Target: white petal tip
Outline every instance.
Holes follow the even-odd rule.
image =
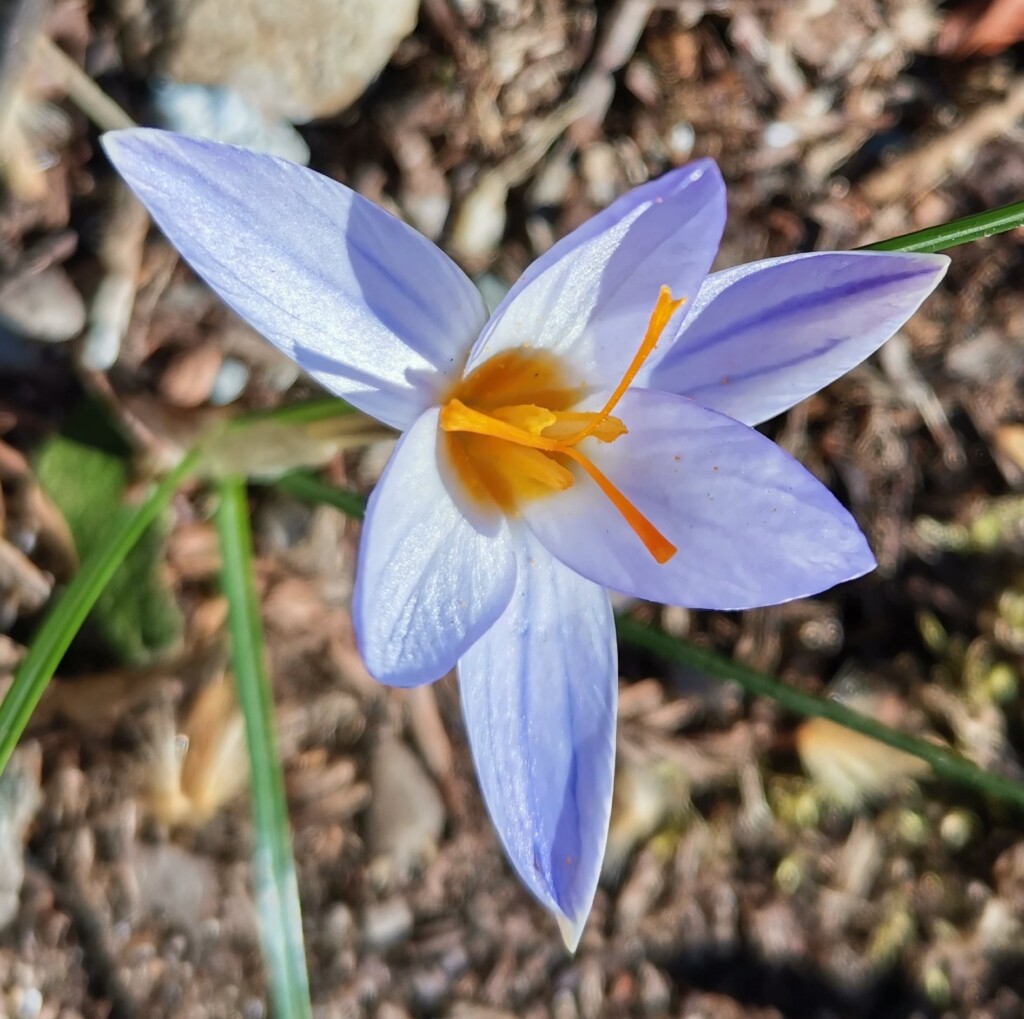
[[[695,181],[706,174],[710,173],[721,179],[721,171],[716,161],[710,157],[702,157],[691,162],[682,168],[690,171],[689,179]]]
[[[860,570],[852,579],[856,579],[872,572],[877,569],[878,563],[873,553],[869,550],[862,560],[858,565]]]
[[[856,542],[855,547],[852,551],[846,569],[846,575],[843,580],[838,582],[846,582],[858,579],[874,571],[878,567],[878,563],[869,544],[866,536],[857,527],[856,532]]]
[[[103,133],[100,137],[100,144],[107,158],[121,176],[136,190],[152,182],[156,174],[155,162],[169,154],[173,157],[176,148],[180,150],[179,141],[193,141],[162,130],[150,128],[126,128]]]
[[[951,264],[951,257],[944,253],[910,253],[915,257],[923,264],[928,264],[932,266],[936,275],[937,281],[942,279]]]
[[[129,145],[134,141],[144,141],[160,133],[152,129],[138,128],[124,128],[105,132],[100,135],[100,143],[105,153],[113,161],[124,152],[125,145]]]
[[[565,947],[570,954],[575,954],[582,936],[586,921],[586,917],[574,921],[563,915],[559,915],[556,917]]]

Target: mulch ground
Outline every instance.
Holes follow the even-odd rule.
[[[478,798],[451,678],[413,695],[382,690],[363,672],[347,619],[358,525],[329,508],[311,509],[262,486],[251,493],[259,580],[294,834],[313,996],[318,1017],[686,1017],[690,1019],[1015,1019],[1024,1014],[1024,820],[1010,809],[920,776],[901,758],[624,647],[619,774],[607,873],[578,954],[567,957],[553,923],[511,877]],[[424,0],[417,28],[351,109],[301,127],[314,166],[394,209],[453,253],[491,295],[501,293],[536,253],[629,187],[697,155],[717,158],[729,185],[729,217],[719,266],[801,250],[854,247],[1023,197],[1019,6],[1012,0],[951,10],[924,0],[686,0],[658,5],[637,0]],[[882,353],[765,429],[850,505],[880,560],[875,574],[809,601],[736,615],[623,603],[621,609],[812,691],[831,691],[888,722],[946,742],[987,768],[1022,776],[1021,666],[1024,656],[1024,331],[1021,236],[1012,233],[957,249],[943,286]],[[258,1017],[268,1014],[249,878],[251,841],[239,723],[227,690],[217,548],[207,496],[189,487],[174,500],[158,572],[181,612],[181,636],[159,652],[126,663],[94,636],[75,645],[0,787],[0,1015],[15,1017]],[[98,148],[96,130],[51,80],[27,84],[8,51],[0,83],[17,81],[37,120],[49,109],[48,163],[6,186],[0,218],[0,690],[46,604],[75,568],[61,514],[36,483],[37,454],[89,396],[118,424],[140,479],[213,419],[310,395],[313,389],[198,284],[154,231],[145,239]],[[42,30],[138,119],[147,117],[144,78],[168,43],[159,5],[56,2]],[[137,292],[132,320],[111,368],[90,368],[79,337],[101,281],[122,275]],[[330,480],[368,490],[390,449],[386,441],[336,454],[324,468]]]

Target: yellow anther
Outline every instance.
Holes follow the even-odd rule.
[[[541,435],[545,429],[554,424],[558,420],[556,414],[550,410],[533,404],[500,407],[491,412],[492,416],[515,426],[534,435]]]
[[[562,491],[571,487],[575,480],[572,472],[560,464],[548,454],[538,449],[507,443],[501,454],[503,458],[511,458],[506,462],[509,468],[547,488],[557,491]]]
[[[579,436],[580,429],[589,425],[594,417],[593,413],[562,411],[555,414],[556,420],[543,431],[545,437],[556,439],[566,443],[580,441]],[[606,444],[628,433],[628,429],[620,419],[609,416],[591,432],[590,436]]]
[[[553,440],[547,440],[515,424],[502,419],[499,415],[500,411],[485,413],[469,407],[460,400],[456,398],[451,400],[440,410],[439,423],[442,430],[449,432],[465,432],[492,437],[516,444],[552,452],[558,451],[561,445]]]

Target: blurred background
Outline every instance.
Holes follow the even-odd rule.
[[[98,132],[134,121],[251,146],[307,163],[393,211],[454,255],[493,306],[530,260],[626,189],[700,155],[717,159],[729,184],[729,220],[717,266],[797,251],[853,247],[1024,198],[1023,0],[207,0],[4,0],[0,21],[0,691],[5,690],[43,611],[77,570],[114,506],[173,463],[197,437],[240,414],[316,395],[313,386],[193,278],[115,177],[97,145]],[[317,1019],[685,1017],[689,1019],[1020,1019],[1024,1014],[1024,819],[1010,808],[932,781],[915,761],[822,721],[804,722],[731,686],[623,647],[617,788],[606,872],[578,955],[567,957],[554,924],[511,876],[478,799],[452,679],[410,693],[385,691],[364,673],[348,618],[358,523],[257,484],[250,489],[257,568]],[[0,1017],[262,1017],[269,1013],[249,878],[252,838],[242,726],[228,679],[217,538],[205,489],[186,485],[119,571],[61,666],[0,785]],[[1022,779],[1024,624],[1024,302],[1020,232],[957,248],[946,283],[878,356],[765,429],[849,504],[880,560],[877,573],[815,599],[737,615],[619,602],[620,611],[960,751],[983,767]],[[369,491],[392,447],[386,434],[352,425],[263,437],[228,454],[255,481],[304,464],[339,486]]]

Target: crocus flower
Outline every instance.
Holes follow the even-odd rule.
[[[528,268],[490,317],[471,281],[431,242],[354,192],[318,174],[267,156],[160,132],[141,130],[107,134],[105,150],[172,242],[226,302],[330,391],[403,434],[368,504],[352,611],[358,643],[370,672],[384,683],[407,687],[433,681],[457,666],[466,728],[483,795],[508,856],[523,882],[559,920],[568,946],[575,947],[594,895],[608,828],[614,762],[617,662],[608,590],[697,608],[744,609],[809,595],[873,569],[873,558],[851,515],[804,468],[751,427],[785,410],[859,363],[904,323],[943,276],[948,259],[933,255],[822,253],[772,259],[708,275],[725,221],[724,185],[712,161],[695,162],[631,191],[555,245]]]

